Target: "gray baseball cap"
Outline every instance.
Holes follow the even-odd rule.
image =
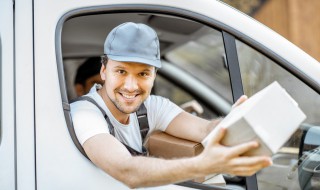
[[[114,28],[108,35],[104,44],[104,53],[112,60],[124,62],[133,62],[147,64],[159,68],[161,67],[160,54],[159,42],[158,37],[155,31],[147,25],[138,23],[127,22],[120,25]]]

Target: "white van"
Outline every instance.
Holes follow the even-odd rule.
[[[198,183],[190,181],[151,189],[246,189],[251,190],[260,189],[319,189],[320,163],[319,148],[320,142],[320,63],[282,37],[253,19],[218,1],[212,0],[193,0],[183,1],[161,0],[82,0],[75,1],[57,0],[26,0],[20,1],[0,0],[0,90],[1,94],[0,98],[0,190],[51,190],[88,189],[92,190],[113,189],[129,189],[124,185],[117,181],[92,164],[79,150],[75,143],[69,121],[68,106],[71,99],[75,98],[73,83],[76,69],[86,58],[103,55],[103,41],[111,28],[126,21],[141,22],[153,27],[159,35],[163,68],[159,70],[159,75],[152,93],[168,97],[179,105],[196,99],[204,110],[202,117],[209,118],[226,115],[234,101],[243,94],[252,95],[274,81],[278,81],[297,102],[307,116],[306,121],[277,154],[273,156],[274,165],[261,171],[250,177],[226,178],[227,186],[223,187]]]

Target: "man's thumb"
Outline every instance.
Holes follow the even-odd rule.
[[[223,138],[225,136],[226,130],[224,127],[218,127],[220,128],[215,128],[211,133],[213,134],[210,134],[210,138],[208,142],[208,146],[209,146],[220,143],[220,142]]]

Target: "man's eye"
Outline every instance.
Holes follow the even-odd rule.
[[[117,72],[120,74],[124,74],[127,73],[123,70],[118,70]]]
[[[143,73],[140,73],[140,76],[144,77],[148,77],[149,75],[149,74],[145,72],[141,72]]]

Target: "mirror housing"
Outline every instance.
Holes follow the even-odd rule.
[[[299,163],[298,161],[299,169],[298,167],[299,182],[301,189],[319,189],[320,187],[319,178],[320,180],[320,137],[319,139],[320,133],[320,127],[318,126],[313,126],[304,124],[302,130],[303,130],[303,134],[301,140],[299,152]]]

